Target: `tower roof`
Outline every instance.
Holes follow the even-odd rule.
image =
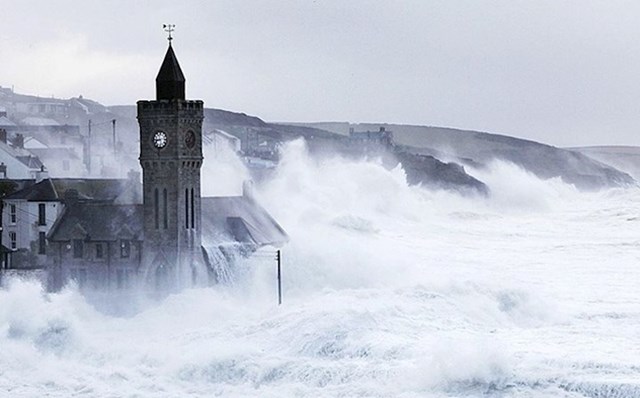
[[[156,79],[156,99],[159,100],[185,99],[185,82],[186,80],[170,43],[168,49]]]

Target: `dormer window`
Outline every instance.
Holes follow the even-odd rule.
[[[130,241],[128,240],[121,240],[120,243],[121,258],[129,258],[130,256]]]

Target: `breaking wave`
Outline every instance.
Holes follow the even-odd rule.
[[[261,396],[421,397],[425,396],[566,397],[618,397],[640,395],[637,343],[638,307],[637,232],[640,201],[637,189],[584,194],[558,180],[542,181],[511,164],[496,161],[483,171],[470,171],[490,186],[490,198],[466,198],[453,193],[408,186],[402,168],[387,170],[381,164],[336,158],[310,159],[302,142],[294,142],[283,149],[283,160],[272,180],[255,193],[290,235],[291,241],[283,250],[283,306],[277,306],[275,261],[272,248],[264,248],[251,259],[224,265],[222,283],[214,288],[187,290],[156,303],[145,303],[126,316],[106,315],[87,302],[72,285],[57,294],[44,293],[37,282],[12,278],[0,291],[0,395],[15,396]],[[229,257],[219,248],[210,248],[207,255]]]

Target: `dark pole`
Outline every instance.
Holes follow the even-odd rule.
[[[114,158],[116,155],[116,119],[113,119],[112,122],[113,140],[113,144]]]
[[[278,292],[278,304],[280,305],[282,304],[282,300],[281,279],[281,251],[277,249],[277,272]]]
[[[91,130],[92,122],[90,118],[88,121],[88,127],[87,148],[87,164],[88,174],[91,175]]]

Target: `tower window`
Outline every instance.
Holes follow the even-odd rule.
[[[195,229],[195,207],[194,190],[195,189],[191,188],[191,228],[194,229]]]
[[[163,207],[164,217],[163,219],[164,229],[168,229],[168,199],[167,188],[163,189]]]
[[[185,189],[185,229],[188,229],[189,227],[189,190],[187,189]]]
[[[157,187],[154,192],[154,210],[155,224],[155,228],[159,230],[159,193]]]

